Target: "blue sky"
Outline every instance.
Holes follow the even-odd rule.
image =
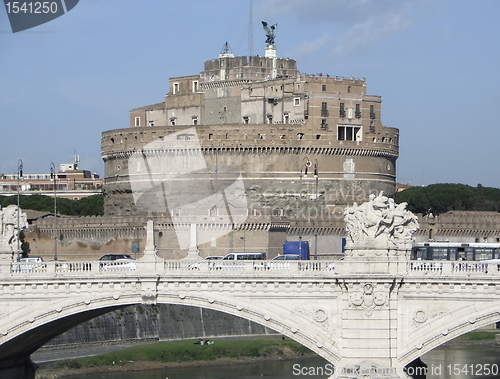
[[[500,139],[500,71],[498,65],[500,53],[500,0],[253,0],[253,55],[264,55],[265,35],[260,22],[277,23],[276,40],[278,56],[296,59],[301,72],[345,76],[366,77],[368,94],[382,96],[382,121],[385,126],[396,127],[400,130],[400,156],[397,163],[398,182],[422,185],[445,182],[500,187],[499,143]],[[75,8],[62,17],[41,26],[13,34],[4,8],[0,8],[0,122],[1,128],[0,173],[16,173],[18,159],[24,160],[24,173],[48,173],[51,161],[56,164],[72,162],[75,148],[80,156],[82,168],[105,174],[99,152],[101,131],[129,127],[129,109],[162,101],[168,89],[168,77],[199,74],[205,60],[217,58],[225,42],[229,43],[235,55],[248,55],[249,0],[186,0],[175,2],[167,0],[81,0]]]

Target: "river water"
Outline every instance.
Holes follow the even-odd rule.
[[[288,361],[267,361],[243,365],[150,370],[135,372],[128,372],[82,375],[71,377],[71,379],[236,379],[263,379],[267,378],[280,379],[300,378],[317,379],[327,379],[333,372],[332,366],[321,358],[304,358]],[[486,346],[470,345],[468,346],[448,346],[440,347],[425,355],[421,358],[427,365],[427,379],[500,379],[500,346]]]

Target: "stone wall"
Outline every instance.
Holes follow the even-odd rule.
[[[224,313],[212,310],[195,307],[176,305],[135,305],[108,313],[81,324],[56,337],[43,347],[50,348],[72,345],[101,344],[121,343],[125,341],[164,340],[173,340],[207,338],[216,338],[230,336],[238,336],[275,334],[276,332],[268,328],[250,321]]]
[[[339,208],[333,219],[318,223],[317,229],[313,223],[307,223],[308,214],[304,214],[304,222],[301,230],[299,221],[259,222],[237,226],[226,224],[201,224],[196,227],[199,235],[212,235],[213,231],[224,230],[228,232],[215,239],[198,245],[201,257],[217,255],[223,256],[231,252],[266,252],[269,259],[281,254],[283,243],[288,240],[296,240],[302,229],[303,241],[310,241],[311,255],[317,240],[320,259],[338,259],[341,255],[341,244],[344,231],[343,216]],[[100,217],[65,217],[57,219],[57,252],[58,260],[77,261],[98,259],[105,254],[130,254],[135,258],[140,258],[144,251],[146,240],[145,226],[148,218],[144,217],[98,216]],[[31,256],[40,256],[46,261],[54,260],[54,224],[52,216],[34,221],[26,231],[26,239],[30,244]],[[165,259],[180,259],[187,257],[187,249],[180,249],[175,226],[170,219],[158,217],[155,220],[155,241],[159,256]],[[191,224],[186,221],[181,227],[188,233]],[[133,250],[133,246],[138,247],[138,251]]]
[[[306,160],[318,166],[318,190],[321,202],[325,208],[365,201],[370,193],[378,194],[381,190],[389,196],[395,194],[395,164],[398,152],[397,139],[397,129],[387,128],[391,143],[357,142],[346,142],[341,146],[333,147],[330,140],[318,140],[308,135],[303,126],[285,125],[273,125],[270,129],[254,125],[227,125],[224,131],[206,126],[195,128],[209,174],[214,174],[217,167],[229,167],[242,174],[247,197],[252,200],[249,209],[249,218],[255,217],[255,209],[259,214],[270,205],[278,209],[290,209],[296,213],[301,192],[304,201],[312,200],[315,195],[315,183],[311,168],[308,176],[300,180],[300,173]],[[152,159],[189,153],[170,145],[169,134],[182,131],[185,127],[156,128],[152,127],[115,130],[102,133],[102,156],[105,163],[105,215],[145,215],[145,211],[137,208],[134,201],[130,182],[135,178],[129,174],[130,169],[137,170],[137,166],[129,169],[130,158],[135,151],[143,151],[144,162]],[[146,144],[156,141],[164,148],[147,148]],[[303,139],[297,139],[297,134],[304,134]],[[270,216],[264,221],[276,221]],[[192,187],[190,191],[196,191],[196,187]],[[168,218],[168,214],[159,214]],[[253,219],[247,222],[258,222]]]
[[[419,222],[420,228],[415,234],[415,239],[419,242],[429,239],[433,239],[437,241],[443,241],[469,243],[478,242],[500,242],[500,213],[496,212],[462,211],[450,211],[439,216],[427,215],[425,216],[419,215]]]

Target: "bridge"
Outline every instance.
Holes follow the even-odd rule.
[[[349,241],[344,259],[336,262],[314,261],[170,261],[158,258],[150,237],[143,257],[134,262],[48,262],[26,271],[19,263],[3,262],[0,267],[0,377],[8,379],[34,378],[30,355],[50,339],[79,323],[118,308],[136,304],[180,304],[218,310],[262,324],[304,345],[334,365],[336,370],[332,378],[406,378],[403,368],[427,352],[462,334],[500,320],[500,274],[498,265],[478,262],[424,261],[410,261],[407,240],[399,240],[387,232],[384,241],[369,235],[369,244],[362,235]],[[348,225],[349,236],[358,235]]]

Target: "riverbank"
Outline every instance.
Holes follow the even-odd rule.
[[[251,363],[258,361],[267,360],[294,359],[298,357],[314,357],[316,354],[299,344],[289,339],[276,338],[237,340],[215,340],[213,345],[203,345],[195,344],[196,340],[166,342],[137,346],[96,356],[41,364],[36,374],[36,379],[49,379],[62,378],[77,375],[117,371],[136,371],[167,368],[236,365]]]
[[[165,342],[136,346],[96,356],[41,364],[36,374],[36,379],[56,379],[79,375],[108,372],[135,371],[170,368],[237,365],[266,360],[274,360],[295,359],[299,357],[316,357],[315,353],[292,340],[274,337],[239,340],[215,340],[213,345],[203,345],[195,344],[196,340]],[[468,333],[446,343],[446,345],[482,345],[491,346],[495,345],[495,335],[500,331],[494,330],[485,330]]]

